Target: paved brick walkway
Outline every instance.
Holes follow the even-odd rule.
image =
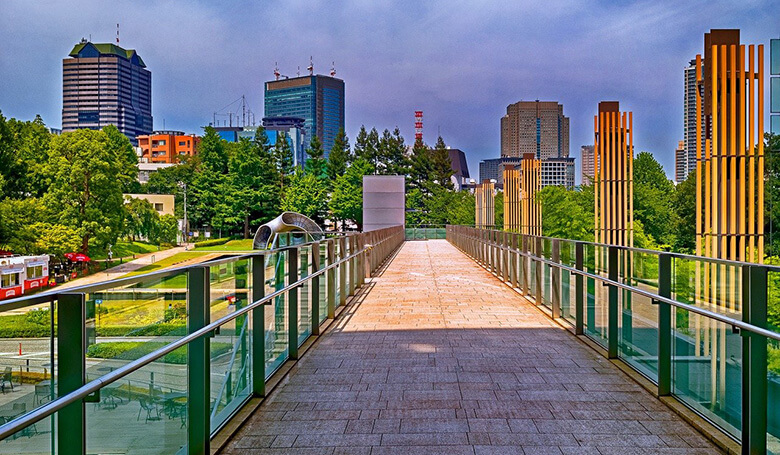
[[[556,325],[446,241],[407,242],[367,296],[302,359],[286,381],[255,414],[225,450],[231,454],[564,454],[718,454],[709,442],[611,364]]]

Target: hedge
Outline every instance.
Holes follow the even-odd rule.
[[[91,345],[87,350],[87,357],[95,358],[125,360],[130,361],[135,360],[163,347],[168,343],[161,342],[136,342],[128,341],[126,342],[107,342]],[[181,347],[166,355],[158,361],[171,364],[187,364],[187,352],[186,347]],[[211,342],[211,358],[227,353],[231,350],[232,345],[228,343],[219,343]]]
[[[217,239],[214,239],[206,240],[198,242],[195,243],[195,248],[205,247],[209,246],[213,246],[222,245],[230,241],[230,238],[221,238]]]

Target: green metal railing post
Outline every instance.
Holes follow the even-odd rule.
[[[576,273],[575,280],[575,335],[582,335],[584,332],[584,301],[585,295],[584,276]],[[580,242],[575,242],[575,268],[580,271],[584,271],[584,243]]]
[[[667,396],[671,394],[672,374],[672,344],[673,340],[672,333],[672,308],[668,303],[658,302],[658,396]],[[661,253],[658,257],[658,271],[659,275],[658,288],[658,294],[662,297],[671,298],[672,278],[672,256],[667,253]]]
[[[298,360],[298,342],[299,328],[298,324],[299,310],[299,298],[300,286],[287,291],[288,301],[288,342],[289,358],[292,360]],[[286,248],[288,256],[288,271],[289,281],[288,285],[298,281],[299,277],[299,251],[297,247]]]
[[[561,317],[561,270],[557,267],[551,267],[550,274],[551,272],[551,285],[552,289],[551,296],[552,301],[551,306],[552,318],[556,319]],[[556,263],[560,263],[560,244],[558,239],[553,239],[551,247],[551,260]]]
[[[530,269],[529,258],[526,256],[521,256],[520,260],[521,262],[521,283],[523,294],[527,297],[529,294],[529,285],[530,287],[529,279]],[[522,241],[522,250],[523,254],[528,254],[528,236],[522,235],[521,239]]]
[[[354,295],[358,285],[358,266],[358,257],[354,257],[349,261],[350,271],[350,296]],[[349,254],[352,255],[357,252],[357,238],[356,234],[349,237]]]
[[[321,280],[319,275],[312,277],[310,285],[311,289],[311,327],[311,333],[316,336],[320,335],[320,284]],[[315,273],[320,270],[320,261],[321,251],[319,242],[314,242],[311,246],[311,252],[312,254],[311,261],[313,268],[312,272]]]
[[[201,337],[191,342],[187,349],[188,365],[187,371],[188,391],[187,409],[188,415],[188,455],[204,455],[209,453],[210,433],[210,337]],[[206,326],[209,322],[209,304],[210,298],[209,267],[195,267],[188,270],[187,285],[188,313],[187,317],[188,333],[192,333]]]
[[[252,375],[253,395],[260,397],[265,397],[265,305],[261,305],[252,310],[251,320],[252,324]],[[261,254],[252,257],[252,295],[251,300],[254,302],[259,300],[265,296],[265,256]]]
[[[618,325],[619,311],[619,290],[616,286],[608,285],[608,329],[607,333],[608,339],[608,359],[614,359],[618,357],[619,341]],[[613,281],[617,281],[619,274],[619,248],[614,246],[608,246],[608,278]]]
[[[326,272],[327,302],[327,319],[335,319],[336,295],[336,267],[330,269]],[[326,264],[331,265],[335,263],[335,239],[328,239],[326,245],[327,253]]]
[[[535,261],[534,267],[536,271],[535,276],[536,287],[535,304],[538,305],[543,305],[543,279],[542,281],[543,266],[540,261]],[[535,246],[534,257],[542,257],[542,237],[535,237]]]
[[[742,420],[742,454],[767,454],[767,414],[768,410],[767,369],[767,339],[760,335],[742,331],[743,350],[742,367],[743,371],[742,392],[743,399]],[[743,266],[743,283],[747,281],[747,292],[742,294],[748,296],[747,304],[743,305],[743,321],[761,328],[766,328],[767,310],[767,268],[759,265]]]
[[[85,383],[86,313],[85,295],[80,293],[58,295],[57,312],[58,331],[57,336],[57,388],[58,396],[63,396],[79,388]],[[63,455],[84,455],[86,451],[86,427],[84,402],[80,401],[69,405],[57,413],[57,453]]]

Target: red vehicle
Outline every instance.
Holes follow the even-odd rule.
[[[49,256],[45,255],[38,256],[20,256],[0,257],[0,300],[18,297],[32,290],[47,286],[49,278]]]

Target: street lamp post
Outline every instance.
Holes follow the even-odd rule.
[[[183,238],[185,245],[188,241],[188,231],[187,208],[187,186],[186,182],[179,182],[179,187],[183,189],[184,197],[184,209],[183,234]]]

